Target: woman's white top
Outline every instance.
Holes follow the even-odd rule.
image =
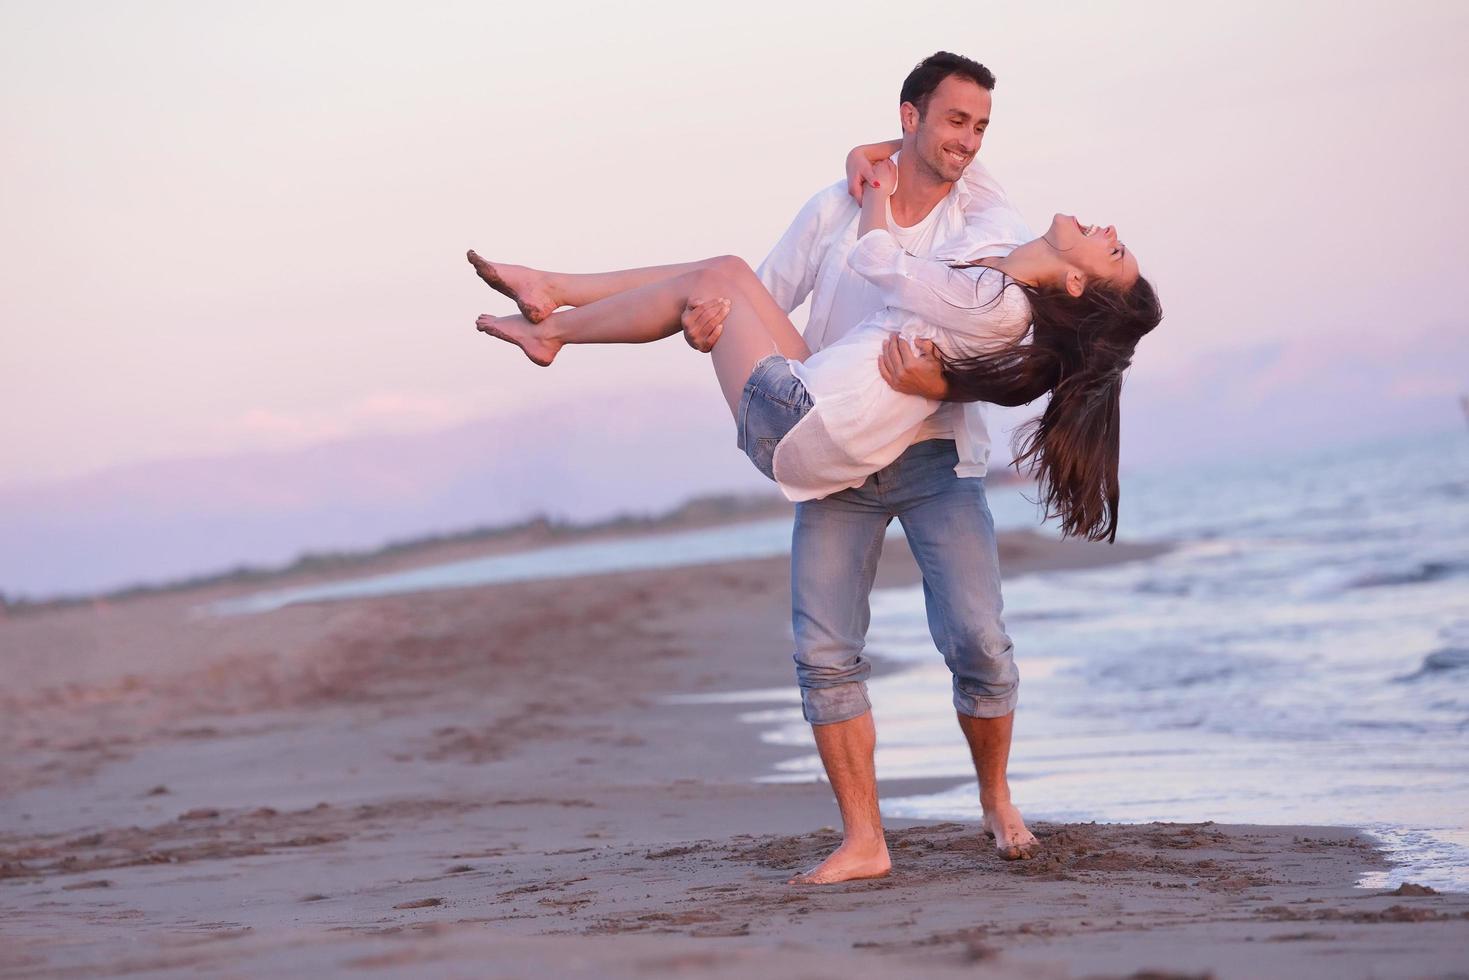
[[[894,332],[910,341],[927,338],[948,356],[969,356],[1017,341],[1028,331],[1031,310],[1022,290],[997,270],[988,267],[952,268],[949,260],[920,258],[905,252],[888,229],[876,229],[861,237],[848,258],[849,266],[879,290],[886,307],[862,322],[847,335],[801,362],[791,361],[791,370],[812,395],[813,407],[780,441],[774,455],[773,472],[783,494],[792,501],[811,500],[863,484],[870,475],[893,462],[910,446],[927,418],[944,403],[894,390],[882,378],[877,365],[885,339]],[[986,236],[980,226],[967,253],[971,256],[1007,254],[1014,244],[995,247],[995,241],[1014,241],[1008,233]]]

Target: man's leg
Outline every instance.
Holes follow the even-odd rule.
[[[870,485],[797,505],[792,548],[792,596],[796,667],[805,718],[812,724],[814,737],[842,815],[844,842],[816,867],[790,880],[794,883],[825,883],[885,875],[891,867],[879,814],[874,760],[875,730],[864,685],[871,667],[862,654],[870,616],[868,601],[889,516],[870,491]]]
[[[862,878],[879,877],[888,873],[891,864],[882,829],[878,800],[874,760],[876,737],[872,714],[869,710],[848,721],[813,725],[813,732],[821,759],[836,798],[843,824],[843,843],[818,865],[790,879],[790,883],[821,884]]]
[[[957,460],[951,441],[919,443],[899,460],[898,486],[888,489],[924,578],[924,590],[930,630],[953,675],[953,702],[976,768],[985,830],[994,835],[1000,855],[1012,859],[1032,856],[1036,842],[1010,798],[1007,770],[1019,678],[1013,655],[1013,645],[1004,629],[996,537],[981,478],[959,477],[952,470]]]
[[[996,840],[996,851],[1007,860],[1027,859],[1034,855],[1038,842],[1026,826],[1020,812],[1011,799],[1007,778],[1007,769],[1014,715],[1014,711],[1003,716],[991,718],[972,717],[961,712],[957,713],[960,726],[965,735],[976,770],[980,787],[983,830]]]

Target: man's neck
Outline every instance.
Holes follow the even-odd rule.
[[[934,207],[949,194],[953,187],[953,182],[943,181],[921,162],[912,148],[905,146],[898,156],[898,175],[897,188],[890,200],[893,219],[901,226],[910,227],[917,224],[930,214]]]

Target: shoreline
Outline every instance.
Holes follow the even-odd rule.
[[[181,578],[136,582],[104,590],[36,598],[20,597],[7,602],[0,591],[0,623],[7,616],[24,616],[98,604],[110,604],[157,596],[218,589],[247,591],[295,587],[340,579],[373,576],[467,559],[510,554],[566,544],[615,540],[702,529],[778,516],[791,510],[789,503],[779,496],[732,495],[696,497],[673,509],[653,515],[623,513],[600,521],[563,523],[542,515],[517,523],[387,541],[376,547],[341,551],[303,551],[286,564],[248,565]]]
[[[1378,894],[1354,887],[1358,874],[1384,862],[1368,838],[1349,828],[1202,824],[1033,824],[1044,851],[1035,862],[1000,862],[973,824],[888,821],[896,872],[885,880],[792,890],[783,880],[835,843],[836,808],[824,783],[759,784],[753,779],[796,750],[767,743],[736,717],[750,705],[664,704],[665,694],[793,687],[788,649],[788,559],[779,558],[297,605],[251,616],[185,620],[197,594],[143,597],[105,610],[69,609],[0,623],[0,654],[17,680],[0,697],[0,911],[7,939],[0,975],[299,970],[419,975],[427,968],[516,975],[862,976],[1098,976],[1155,968],[1221,977],[1421,975],[1450,970],[1469,936],[1469,894]],[[1041,569],[1148,556],[1167,546],[1099,546],[1004,535],[1006,579]],[[886,546],[879,588],[918,580],[898,539]]]

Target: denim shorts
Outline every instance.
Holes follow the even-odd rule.
[[[744,451],[759,471],[774,481],[773,460],[777,444],[813,407],[812,398],[802,382],[791,373],[788,359],[781,354],[772,354],[757,362],[745,384],[737,415],[737,447]]]

